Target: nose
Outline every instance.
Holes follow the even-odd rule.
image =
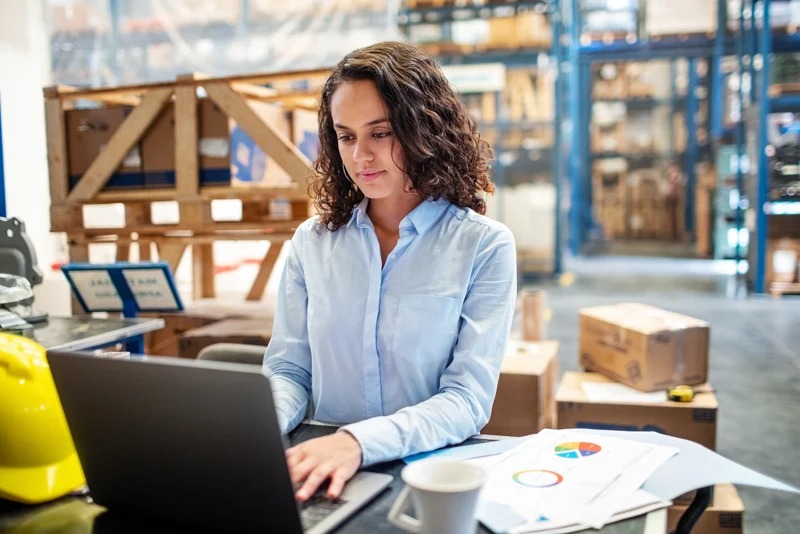
[[[367,162],[373,160],[373,153],[368,139],[360,139],[357,140],[353,149],[353,157],[354,161],[359,162]]]

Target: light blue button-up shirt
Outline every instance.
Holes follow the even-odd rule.
[[[382,267],[378,238],[367,214],[368,199],[363,200],[347,224],[332,232],[318,225],[315,217],[300,225],[291,241],[279,289],[273,332],[264,363],[271,380],[282,431],[289,432],[309,413],[316,420],[339,424],[356,438],[362,449],[363,466],[457,443],[479,432],[489,418],[514,309],[516,293],[516,260],[514,239],[507,226],[444,200],[425,200],[401,221],[399,241]]]

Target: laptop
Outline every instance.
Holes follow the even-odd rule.
[[[211,530],[235,532],[324,533],[334,528],[386,488],[394,477],[384,474],[360,472],[348,483],[340,499],[332,501],[318,494],[310,499],[311,504],[297,503],[285,459],[284,439],[280,432],[268,377],[255,365],[142,356],[105,357],[81,352],[48,351],[47,355],[55,383],[93,501],[112,511]]]

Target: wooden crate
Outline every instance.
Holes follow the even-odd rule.
[[[292,141],[292,127],[280,129],[262,112],[264,105],[280,106],[287,113],[307,113],[317,110],[320,83],[330,72],[325,69],[214,78],[196,74],[181,76],[174,82],[96,89],[81,89],[59,86],[44,89],[51,200],[51,231],[67,233],[70,261],[88,261],[88,248],[91,243],[116,243],[118,259],[127,259],[131,245],[139,246],[142,260],[150,259],[150,242],[155,244],[160,258],[175,268],[186,249],[191,246],[193,252],[194,294],[196,298],[214,296],[212,243],[219,240],[268,240],[279,245],[291,237],[295,229],[310,213],[307,181],[313,171],[309,158]],[[237,188],[230,185],[208,185],[201,182],[201,153],[199,137],[198,92],[202,88],[209,100],[237,124],[266,155],[285,172],[288,180],[279,186]],[[174,129],[162,139],[164,143],[173,142],[175,186],[161,188],[135,187],[125,190],[103,190],[132,148],[139,146],[166,108],[174,112]],[[103,148],[79,178],[70,180],[70,155],[65,118],[78,100],[91,100],[106,106],[131,106]],[[84,224],[84,205],[122,203],[125,210],[125,226],[92,228]],[[218,199],[240,199],[243,215],[235,221],[215,221],[211,214],[211,202]],[[260,298],[281,246],[273,245],[265,256],[247,299]],[[178,203],[179,221],[168,224],[155,224],[150,217],[154,201],[173,201]],[[307,88],[300,91],[289,88],[299,81]]]

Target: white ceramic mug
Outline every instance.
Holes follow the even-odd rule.
[[[474,533],[477,525],[476,514],[479,495],[486,478],[486,471],[480,466],[461,461],[432,458],[415,462],[402,469],[401,477],[406,485],[393,504],[388,515],[388,520],[395,525],[407,531],[422,534],[457,534]],[[411,517],[405,513],[410,495],[416,517]]]

